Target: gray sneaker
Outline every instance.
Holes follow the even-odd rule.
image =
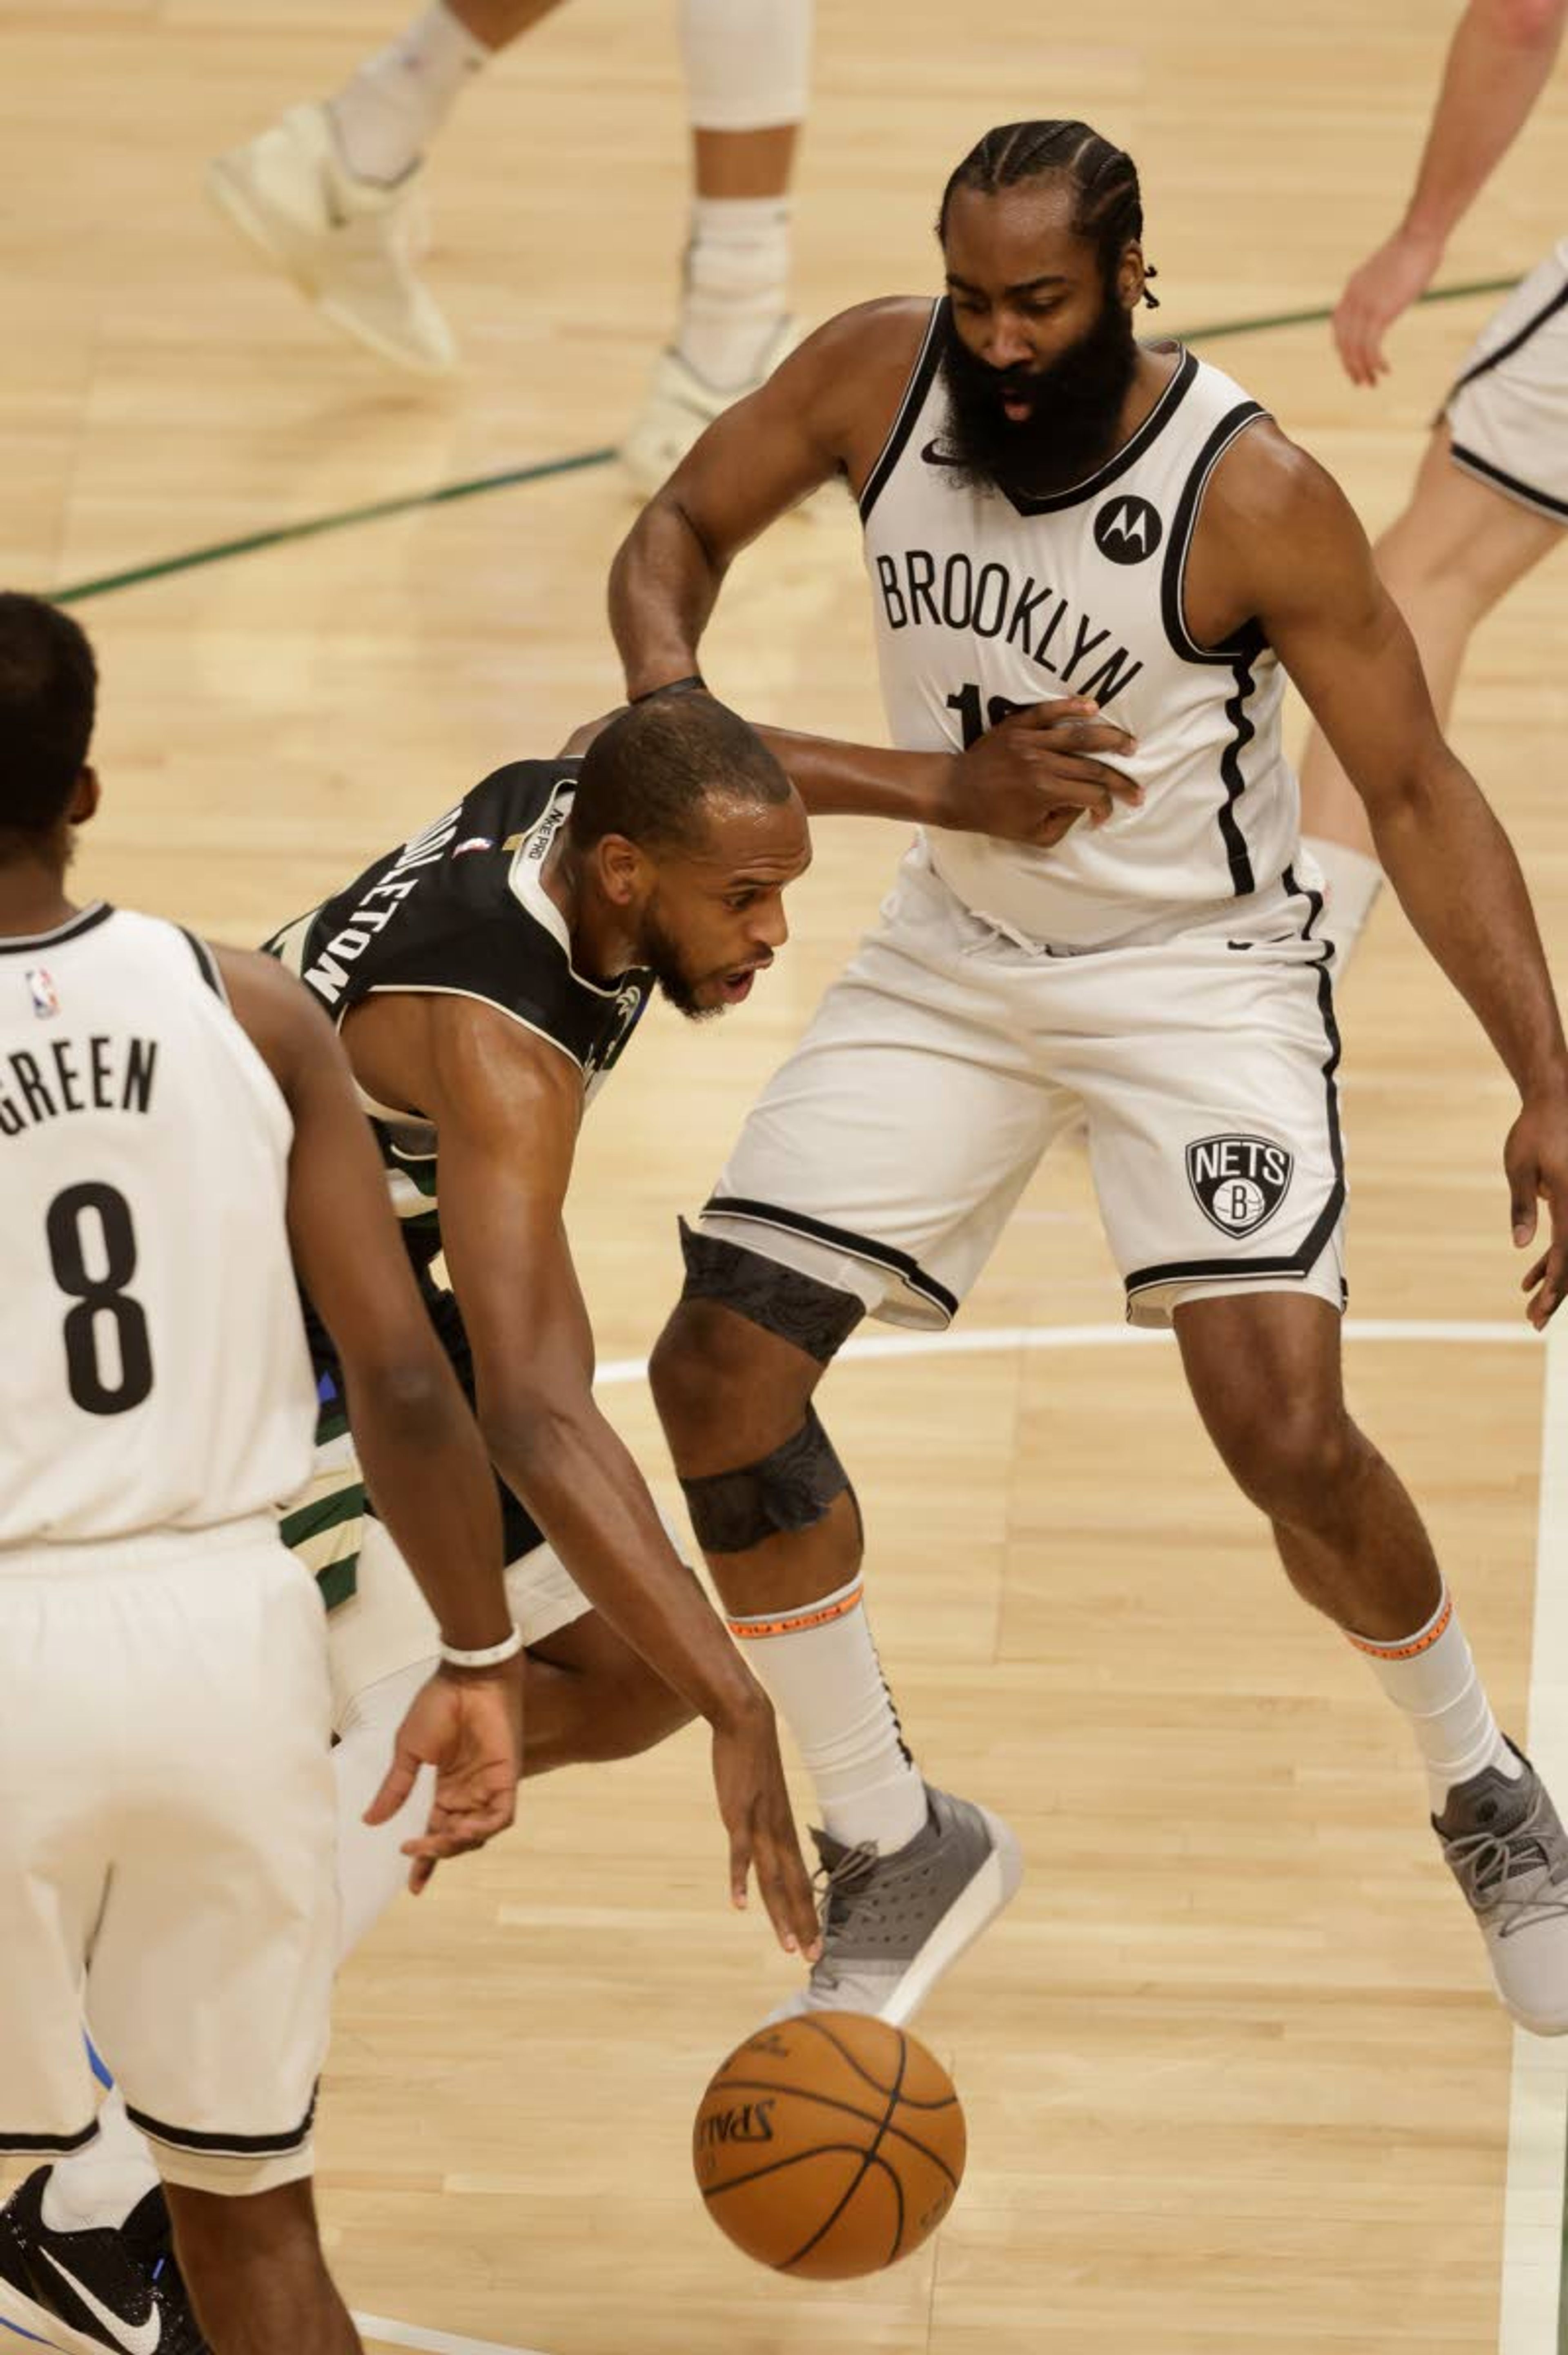
[[[941,1977],[1010,1900],[1023,1877],[1019,1845],[1007,1824],[980,1806],[927,1786],[928,1822],[911,1842],[884,1859],[872,1843],[848,1847],[818,1830],[812,1831],[821,1863],[824,1949],[805,1989],[769,2016],[773,2020],[823,2009],[869,2013],[896,2026],[908,2023]]]
[[[1499,1998],[1515,2022],[1541,2035],[1568,2034],[1568,1838],[1538,1773],[1509,1742],[1524,1773],[1512,1780],[1493,1765],[1450,1790],[1445,1813],[1432,1819],[1445,1856],[1480,1925]]]

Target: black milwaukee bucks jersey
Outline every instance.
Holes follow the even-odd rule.
[[[304,981],[338,1021],[368,996],[387,992],[463,996],[487,1003],[548,1041],[580,1069],[587,1100],[618,1060],[647,1001],[652,976],[636,969],[600,984],[576,971],[565,919],[541,883],[542,864],[570,810],[580,762],[563,761],[513,762],[493,773],[448,811],[266,944]],[[417,1263],[427,1265],[441,1247],[435,1212],[437,1139],[430,1123],[380,1107],[362,1096],[381,1146],[393,1201]]]

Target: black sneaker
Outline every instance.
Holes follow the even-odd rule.
[[[151,2190],[133,2209],[121,2230],[98,2226],[77,2231],[53,2232],[42,2220],[42,2197],[50,2169],[44,2166],[28,2177],[0,2211],[0,2322],[65,2355],[212,2355],[192,2313],[174,2255],[167,2206],[161,2189]]]

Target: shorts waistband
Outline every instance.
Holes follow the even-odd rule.
[[[164,1528],[124,1536],[67,1541],[47,1541],[19,1546],[0,1546],[0,1577],[64,1577],[197,1561],[272,1542],[282,1551],[277,1515],[268,1510],[195,1529]]]

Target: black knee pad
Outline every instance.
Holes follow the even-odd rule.
[[[827,1364],[867,1311],[857,1296],[721,1238],[693,1229],[683,1218],[679,1223],[686,1275],[682,1299],[710,1299],[804,1351],[822,1365]]]
[[[745,1551],[772,1536],[805,1530],[823,1519],[837,1497],[849,1489],[848,1478],[814,1410],[808,1406],[804,1426],[760,1461],[739,1469],[681,1482],[695,1532],[705,1552],[721,1554]]]

